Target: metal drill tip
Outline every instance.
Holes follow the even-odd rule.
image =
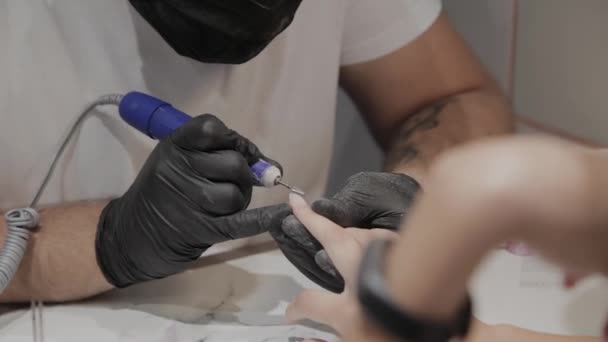
[[[303,191],[279,180],[278,179],[277,183],[285,187],[290,191],[301,196],[304,196],[305,194]]]
[[[292,188],[291,186],[290,191],[300,196],[305,196],[305,193],[301,190],[297,188],[293,187]]]

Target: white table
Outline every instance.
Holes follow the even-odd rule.
[[[113,292],[83,303],[49,307],[45,308],[45,335],[47,342],[115,341],[124,342],[149,341],[154,342],[275,341],[296,342],[304,338],[320,338],[330,341],[338,340],[331,333],[313,324],[292,326],[284,323],[283,313],[286,306],[303,288],[315,286],[298,272],[280,253],[266,246],[225,253],[205,258],[191,271],[166,279],[152,282]],[[608,310],[608,285],[593,281],[572,292],[561,291],[556,273],[541,264],[532,263],[529,258],[519,257],[500,251],[487,261],[475,280],[473,285],[477,316],[488,323],[509,323],[536,330],[570,334],[597,334]],[[0,341],[31,342],[31,327],[30,314],[24,310],[2,316],[3,326],[0,330]]]
[[[335,342],[335,336],[327,329],[313,323],[297,326],[285,324],[284,309],[304,287],[315,287],[291,265],[279,251],[266,244],[204,258],[191,270],[176,276],[115,291],[82,303],[56,306],[44,306],[45,342],[99,341],[136,342],[183,342],[280,341],[298,342],[305,338],[319,338]],[[26,309],[3,315],[0,330],[0,341],[22,342],[32,342],[32,330],[31,315]]]
[[[561,271],[541,261],[535,257],[520,257],[501,250],[489,257],[479,270],[473,282],[472,290],[476,303],[476,314],[483,321],[493,324],[506,323],[533,330],[551,333],[569,335],[601,336],[604,322],[608,317],[608,281],[599,277],[586,280],[573,290],[566,290],[563,286],[563,275]]]

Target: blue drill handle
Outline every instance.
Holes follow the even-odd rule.
[[[154,97],[138,92],[130,92],[123,97],[119,105],[119,112],[122,118],[130,125],[145,134],[154,139],[160,140],[171,134],[172,132],[192,119],[192,117],[174,108],[172,105]]]
[[[192,119],[192,117],[175,108],[170,104],[149,95],[138,92],[130,92],[123,97],[119,105],[119,112],[124,121],[141,132],[154,139],[160,140],[171,134],[174,130],[183,125]],[[277,172],[276,167],[264,160],[261,159],[250,167],[252,174],[257,181],[265,186],[274,186],[274,180],[269,180],[270,172],[267,171]],[[266,173],[268,177],[264,177]]]

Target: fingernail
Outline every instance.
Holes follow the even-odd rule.
[[[569,276],[571,275],[566,275],[564,279],[564,286],[566,289],[570,289],[574,287],[576,285],[576,281],[575,277]]]
[[[289,200],[290,204],[293,209],[306,208],[308,207],[308,205],[303,197],[294,193],[290,193],[289,196]]]
[[[587,274],[581,273],[568,273],[565,275],[564,282],[564,286],[568,289],[570,289],[574,287],[583,280],[587,277]]]
[[[519,242],[507,242],[505,247],[504,248],[512,254],[519,256],[531,256],[534,254],[526,244]]]

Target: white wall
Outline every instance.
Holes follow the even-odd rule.
[[[569,0],[535,0],[533,1],[520,1],[517,53],[517,66],[515,76],[515,105],[517,112],[525,116],[575,135],[587,138],[599,143],[608,144],[608,115],[606,107],[608,96],[608,1],[602,0],[573,1]]]
[[[445,2],[445,8],[457,28],[465,37],[480,57],[484,63],[506,89],[508,81],[510,41],[512,31],[512,24],[513,4],[512,0],[453,0]],[[351,102],[342,92],[338,99],[338,107],[336,123],[336,132],[334,148],[334,155],[328,187],[328,193],[332,194],[339,189],[347,177],[357,172],[367,170],[380,170],[382,161],[381,153],[370,136],[365,126]]]

